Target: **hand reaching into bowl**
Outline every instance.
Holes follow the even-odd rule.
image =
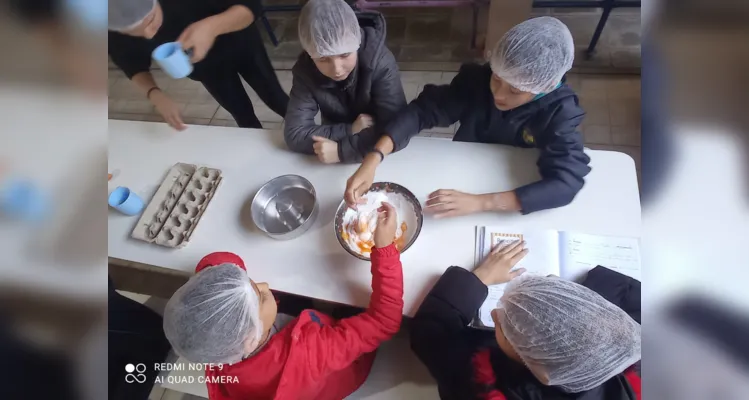
[[[383,201],[381,206],[378,210],[378,219],[374,234],[375,247],[380,248],[388,247],[390,245],[394,242],[396,233],[397,215],[395,208],[390,204]]]

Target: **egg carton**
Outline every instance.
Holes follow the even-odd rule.
[[[222,175],[221,170],[184,163],[177,163],[172,167],[152,198],[132,232],[131,237],[151,243],[173,248],[180,248],[186,245],[219,186],[222,181]]]

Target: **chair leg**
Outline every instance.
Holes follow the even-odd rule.
[[[589,60],[593,56],[597,44],[611,12],[613,8],[611,4],[613,2],[609,1],[604,5],[603,12],[595,31],[590,43],[585,53],[585,58]]]
[[[277,38],[274,33],[269,21],[265,15],[262,15],[261,20],[265,28],[274,47],[277,47],[279,43]]]

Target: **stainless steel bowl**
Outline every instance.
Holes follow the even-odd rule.
[[[423,222],[423,211],[420,203],[414,194],[403,186],[389,182],[377,182],[372,184],[367,193],[374,192],[391,192],[396,193],[404,197],[413,207],[415,213],[416,227],[407,233],[407,240],[404,246],[400,251],[402,253],[409,249],[414,243],[418,237],[422,228]],[[347,242],[343,239],[341,234],[343,230],[343,218],[348,206],[343,200],[337,210],[334,221],[334,228],[337,240],[344,249],[350,254],[362,260],[369,261],[371,257],[365,256],[350,248]]]
[[[300,236],[313,225],[318,213],[318,206],[315,188],[307,179],[296,175],[285,175],[273,179],[262,186],[253,199],[251,206],[251,213],[253,221],[258,228],[272,238],[280,240],[289,240]]]

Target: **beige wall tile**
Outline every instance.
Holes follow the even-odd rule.
[[[110,111],[108,114],[108,119],[119,120],[139,120],[134,118],[137,116],[133,114],[127,114],[123,113],[113,112]]]
[[[609,99],[640,99],[641,92],[640,87],[640,77],[614,77],[608,81],[607,95]]]
[[[110,80],[114,80],[122,78],[127,79],[125,74],[120,70],[119,69],[116,69],[112,70],[108,70],[108,79]]]
[[[196,89],[197,90],[196,99],[191,102],[194,102],[202,103],[211,102],[215,102],[215,100],[211,94],[202,86]]]
[[[443,72],[439,71],[401,71],[400,73],[402,82],[415,83],[422,86],[425,83],[436,83],[440,82]]]
[[[122,100],[114,99],[110,97],[108,100],[108,109],[110,113],[121,113],[124,105],[124,101]]]
[[[611,129],[612,143],[616,145],[639,146],[641,145],[641,128],[612,126]]]
[[[254,104],[255,108],[255,113],[258,119],[262,122],[282,122],[284,118],[269,109],[264,103],[260,102],[259,104]]]
[[[167,92],[165,92],[172,100],[185,103],[189,103],[195,101],[198,97],[198,91],[194,89],[178,89],[176,90],[170,90]]]
[[[428,129],[429,132],[434,133],[438,133],[445,134],[454,135],[456,131],[456,124],[454,124],[448,127],[435,127]]]
[[[144,115],[141,120],[143,121],[154,122],[165,122],[164,118],[160,115]]]
[[[579,93],[580,95],[589,99],[603,99],[607,98],[608,80],[605,76],[589,75],[580,75],[580,89]]]
[[[211,120],[210,125],[214,126],[233,127],[238,127],[237,122],[232,119],[219,119],[215,118]]]
[[[169,91],[184,90],[195,90],[203,88],[202,84],[200,82],[194,81],[190,79],[180,79],[182,80],[170,81],[168,89]]]
[[[213,118],[215,119],[232,120],[233,120],[233,118],[231,114],[226,110],[223,107],[219,107]]]
[[[160,400],[186,400],[188,395],[185,393],[180,392],[169,389],[166,389],[163,394]]]
[[[610,120],[608,102],[605,98],[594,98],[584,97],[580,96],[580,102],[582,107],[586,114],[584,121],[585,126],[594,125],[605,126],[610,124]]]
[[[581,90],[580,76],[576,74],[567,74],[566,77],[566,84],[574,91],[579,94]]]
[[[287,94],[290,93],[292,86],[293,81],[292,72],[288,70],[283,70],[281,71],[276,71],[276,74],[281,85],[284,90]]]
[[[152,114],[156,112],[154,106],[150,101],[146,100],[123,100],[119,110],[120,112],[138,114]]]
[[[136,87],[133,83],[126,79],[120,79],[110,88],[109,93],[110,98],[114,98],[119,100],[134,99],[143,99],[143,95]]]
[[[593,125],[588,125],[586,124],[583,129],[584,142],[587,144],[589,143],[598,144],[612,144],[611,130],[609,126]]]
[[[201,118],[206,118],[210,119],[215,115],[218,109],[218,105],[208,104],[193,104],[188,104],[183,113],[184,117]]]
[[[407,102],[410,102],[416,98],[423,88],[418,83],[403,81],[402,80],[404,92]]]
[[[183,121],[185,124],[192,125],[209,125],[211,120],[210,118],[201,118],[183,117]]]
[[[282,123],[280,122],[261,122],[263,128],[266,129],[274,130],[278,130],[282,128]]]
[[[204,106],[209,106],[217,108],[219,107],[219,103],[209,95],[208,97],[197,96],[192,100],[188,102],[191,106],[192,104]]]
[[[427,132],[429,133],[429,137],[435,138],[448,139],[452,140],[452,139],[454,136],[454,134],[445,133],[433,132]]]
[[[609,101],[610,115],[611,120],[609,125],[613,126],[640,127],[641,123],[641,103],[640,99],[613,99]]]

